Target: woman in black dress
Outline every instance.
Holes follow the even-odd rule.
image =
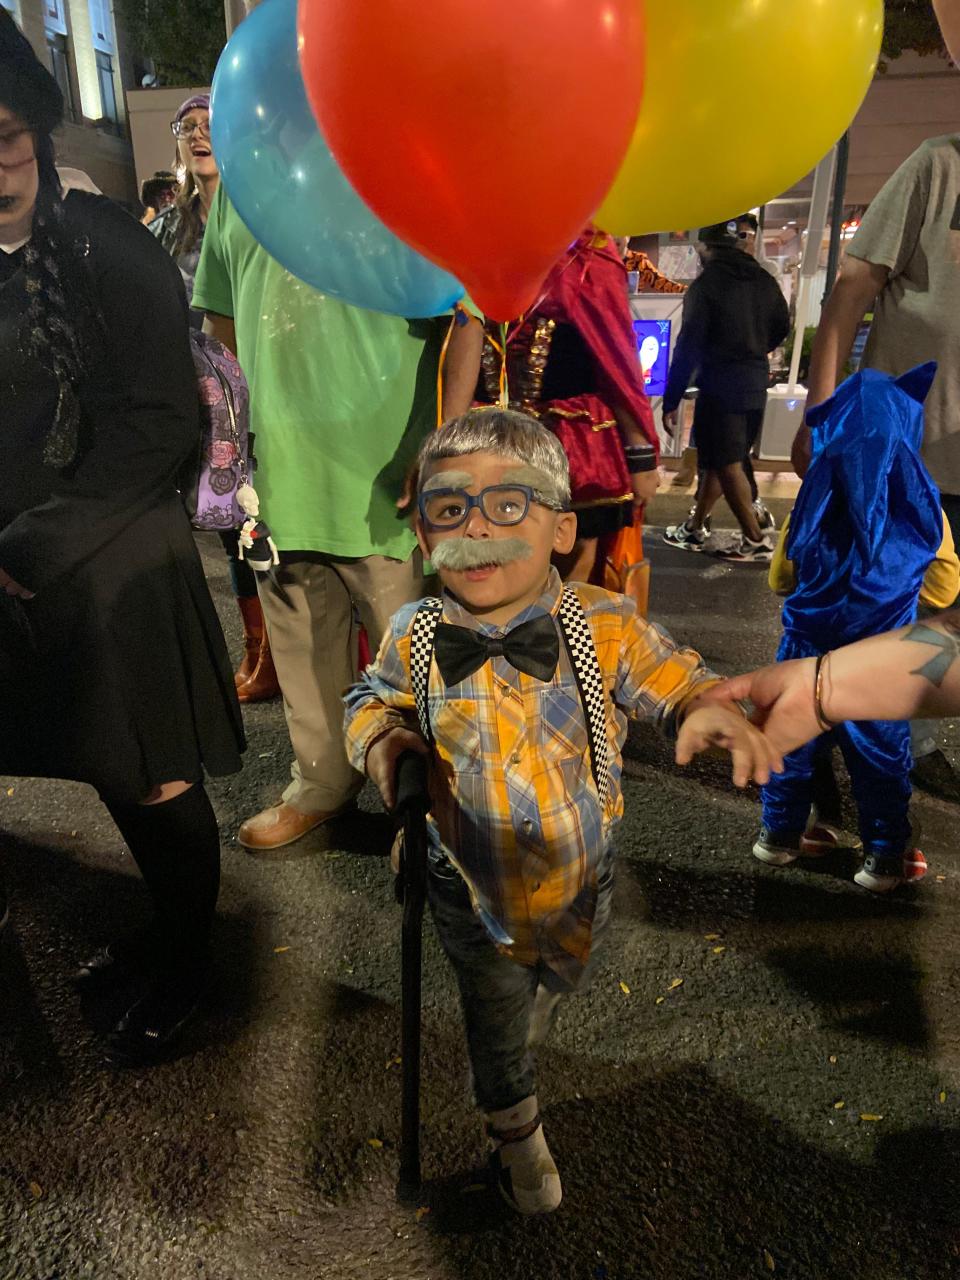
[[[151,234],[109,200],[75,190],[62,197],[50,138],[63,113],[59,90],[7,13],[0,8],[0,773],[87,781],[98,790],[137,861],[154,903],[156,923],[149,942],[106,947],[82,968],[81,977],[101,982],[135,964],[147,977],[143,994],[110,1035],[114,1056],[145,1061],[160,1054],[195,1008],[207,970],[207,945],[219,887],[219,834],[202,776],[237,771],[244,738],[225,646],[175,481],[199,439],[197,389],[189,347],[186,299],[178,269]]]

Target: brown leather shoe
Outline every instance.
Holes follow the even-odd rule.
[[[335,810],[312,813],[305,813],[284,802],[271,806],[247,820],[240,826],[237,837],[240,844],[251,850],[273,850],[293,843],[321,824],[337,816],[353,805],[353,800]]]
[[[264,629],[260,642],[257,662],[254,670],[246,682],[238,686],[237,695],[240,703],[249,703],[267,701],[279,695],[280,687],[270,649],[267,633]]]
[[[264,618],[258,596],[252,597],[238,597],[237,601],[243,624],[244,656],[234,676],[236,686],[239,690],[254,674],[260,657],[261,645],[265,632]]]

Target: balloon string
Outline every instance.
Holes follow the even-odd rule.
[[[436,426],[438,430],[443,424],[443,377],[446,359],[454,328],[457,323],[457,314],[460,304],[456,304],[442,347],[438,364],[437,381],[437,391]]]
[[[494,336],[492,331],[488,328],[485,335],[486,340],[500,356],[499,385],[499,393],[498,408],[509,408],[509,392],[506,353],[508,338],[506,330],[507,326],[505,322],[499,322],[500,342]]]
[[[500,322],[500,343],[495,339],[488,329],[487,337],[491,344],[501,357],[500,382],[500,408],[509,408],[509,391],[507,365],[507,348],[509,344],[523,328],[528,316],[536,313],[549,296],[550,290],[545,288],[534,304],[518,317],[509,331],[506,322]],[[561,277],[577,261],[581,252],[576,248],[560,272]],[[584,258],[581,286],[589,270],[589,259]]]
[[[550,295],[551,289],[544,289],[533,305],[520,315],[514,324],[513,329],[504,337],[504,349],[513,340],[523,327],[528,316],[535,314]],[[574,265],[580,256],[581,251],[575,248],[572,252],[570,258],[561,269],[554,287],[558,285],[562,276]],[[581,287],[584,283],[589,267],[589,259],[585,259],[583,273],[581,277]]]
[[[500,388],[500,409],[509,409],[509,395],[506,348],[507,344],[507,322],[500,322],[500,333],[502,346],[501,353]]]

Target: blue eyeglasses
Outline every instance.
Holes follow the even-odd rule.
[[[491,524],[509,526],[520,524],[528,514],[531,503],[536,502],[553,510],[564,510],[559,504],[546,500],[528,485],[494,485],[484,488],[478,495],[472,495],[463,489],[449,488],[430,490],[418,496],[418,508],[424,523],[433,530],[448,530],[460,527],[466,522],[475,506]]]

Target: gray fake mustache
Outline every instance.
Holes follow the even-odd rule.
[[[514,537],[499,539],[476,539],[461,537],[440,541],[431,549],[430,559],[435,568],[462,571],[487,565],[502,566],[511,562],[527,558],[532,554],[532,546],[521,539]]]

